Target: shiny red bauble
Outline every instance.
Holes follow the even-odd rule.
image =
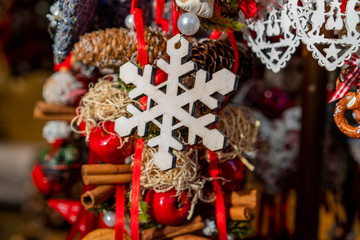
[[[89,146],[90,150],[94,152],[98,156],[102,162],[116,164],[123,164],[126,158],[132,154],[133,150],[133,145],[132,141],[124,143],[123,148],[117,148],[121,145],[120,140],[124,142],[124,139],[119,137],[114,130],[114,122],[109,121],[105,121],[102,126],[97,126],[93,128],[91,133],[89,137]]]
[[[161,193],[157,193],[152,189],[147,192],[145,199],[150,208],[149,211],[149,215],[157,222],[161,224],[168,225],[174,225],[172,226],[178,225],[184,221],[187,217],[191,206],[191,199],[187,197],[187,193],[185,190],[180,197],[176,196],[176,190],[172,189],[166,192]]]
[[[234,159],[230,159],[220,163],[219,166],[219,176],[225,179],[226,179],[226,181],[222,186],[224,190],[233,191],[244,181],[246,168],[239,158],[235,158]]]

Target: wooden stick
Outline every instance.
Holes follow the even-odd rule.
[[[227,211],[230,219],[236,221],[245,221],[250,220],[253,215],[253,213],[251,209],[244,207],[230,207]]]
[[[126,173],[130,173],[132,172],[131,165],[129,164],[89,164],[87,165],[83,165],[82,168],[82,175],[98,175],[115,174]]]
[[[115,174],[95,175],[83,175],[83,181],[85,185],[102,185],[117,184],[121,184],[130,183],[132,179],[132,174],[130,173],[126,173],[124,174]]]
[[[205,237],[193,235],[187,234],[186,235],[182,235],[174,238],[171,239],[173,240],[209,240],[209,239]]]
[[[50,104],[43,101],[39,101],[35,103],[35,108],[39,109],[41,112],[45,113],[49,113],[49,114],[53,113],[58,114],[76,114],[76,108],[72,106],[62,105]]]
[[[72,120],[76,115],[75,113],[73,114],[68,114],[70,113],[64,114],[50,114],[42,112],[40,109],[36,108],[34,108],[34,110],[33,114],[34,118],[47,121],[56,120],[66,121],[71,122]]]
[[[101,185],[90,191],[88,191],[81,195],[81,202],[85,209],[87,210],[94,207],[94,206],[107,200],[114,195],[115,190],[115,186],[113,185]]]
[[[178,226],[166,226],[162,228],[153,228],[142,231],[141,235],[141,239],[143,240],[160,239],[164,239],[171,238],[182,235],[194,232],[201,230],[205,227],[205,225],[200,216],[196,216],[192,221],[184,225]]]
[[[252,209],[256,208],[257,198],[257,190],[253,189],[251,190],[247,190],[233,191],[229,193],[225,194],[224,199],[225,203],[227,206],[246,207]]]

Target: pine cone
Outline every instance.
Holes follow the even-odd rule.
[[[213,40],[205,39],[195,44],[192,50],[192,56],[191,60],[198,64],[199,69],[203,69],[211,73],[218,71],[224,68],[231,70],[233,69],[235,59],[232,47],[224,41],[218,40]],[[240,79],[247,78],[252,71],[252,65],[253,59],[251,51],[244,45],[238,44],[239,58],[239,68],[237,74]]]
[[[111,29],[101,30],[87,33],[80,37],[80,39],[74,46],[73,54],[77,60],[86,65],[94,66],[100,68],[117,68],[127,61],[138,62],[136,32],[134,31],[123,28],[113,28]],[[146,50],[148,54],[148,60],[149,64],[154,64],[156,59],[161,57],[166,59],[166,46],[167,36],[161,31],[150,29],[145,29]]]

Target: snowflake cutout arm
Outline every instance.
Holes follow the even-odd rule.
[[[147,144],[151,147],[158,147],[158,151],[154,156],[154,163],[162,170],[167,170],[176,166],[176,158],[172,151],[173,149],[182,150],[185,148],[185,143],[178,139],[175,134],[178,129],[185,127],[188,129],[188,144],[196,144],[200,136],[205,146],[214,151],[219,150],[224,148],[226,144],[226,138],[219,130],[211,129],[208,127],[217,121],[217,116],[209,114],[196,118],[194,112],[194,108],[195,102],[200,101],[207,105],[211,109],[215,109],[219,108],[220,104],[218,100],[212,97],[215,92],[224,95],[230,94],[237,88],[238,80],[237,76],[228,70],[224,69],[213,74],[211,80],[209,73],[203,70],[199,70],[196,74],[194,87],[188,90],[181,82],[181,78],[197,70],[197,65],[193,62],[188,62],[184,61],[191,55],[191,44],[183,37],[178,34],[167,42],[167,52],[170,57],[169,63],[162,59],[158,60],[158,67],[168,74],[167,81],[156,86],[154,85],[155,72],[154,68],[149,65],[145,66],[143,76],[140,69],[136,65],[129,63],[124,64],[120,69],[120,78],[127,84],[133,83],[136,87],[128,94],[131,99],[137,99],[143,96],[148,96],[148,102],[147,109],[143,111],[132,104],[127,107],[128,112],[132,114],[131,118],[121,117],[115,121],[115,131],[121,136],[128,136],[132,134],[137,127],[139,136],[146,136],[149,123],[151,122],[160,128],[160,134],[149,140]],[[189,110],[185,110],[184,106],[189,106]],[[161,91],[165,88],[165,92]]]

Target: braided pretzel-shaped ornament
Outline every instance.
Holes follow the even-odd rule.
[[[334,120],[336,124],[340,131],[349,137],[354,138],[360,138],[360,125],[356,126],[353,126],[349,124],[345,116],[347,110],[353,110],[353,116],[358,124],[360,122],[360,99],[359,88],[356,92],[348,92],[336,105],[334,113]],[[345,76],[348,74],[349,69],[347,68],[342,71],[337,79],[336,84],[336,89],[338,89]]]

